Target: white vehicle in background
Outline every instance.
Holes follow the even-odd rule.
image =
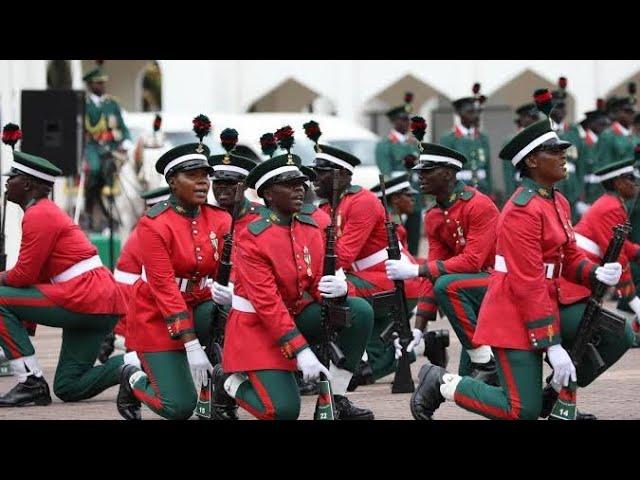
[[[212,124],[212,132],[203,140],[213,154],[225,153],[220,144],[219,133],[226,128],[235,128],[238,132],[239,138],[236,150],[238,154],[262,161],[267,158],[261,151],[259,138],[265,133],[274,131],[289,124],[294,130],[295,142],[292,151],[302,159],[303,165],[311,165],[315,156],[313,144],[305,135],[303,125],[310,120],[318,121],[322,133],[319,142],[331,145],[351,153],[362,161],[353,174],[353,183],[369,189],[378,183],[378,169],[375,162],[375,146],[379,139],[374,133],[352,122],[333,116],[302,113],[258,113],[236,114],[209,114],[204,112],[197,112],[193,115],[177,114],[162,114],[162,128],[155,136],[152,128],[156,113],[124,113],[124,119],[132,135],[134,142],[142,137],[145,146],[144,153],[144,178],[149,188],[155,188],[166,184],[164,178],[155,171],[155,162],[165,152],[175,146],[187,143],[198,142],[192,129],[192,120],[197,114],[202,113],[208,116]],[[256,196],[254,191],[249,191],[249,197],[255,200]]]

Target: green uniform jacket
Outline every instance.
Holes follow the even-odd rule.
[[[580,151],[583,141],[574,125],[563,132],[559,132],[558,136],[563,140],[568,141],[573,145],[567,149],[567,162],[566,166],[567,172],[567,177],[556,185],[557,188],[569,201],[572,211],[572,218],[575,223],[576,217],[575,204],[581,197],[583,186],[583,175],[582,166],[580,163]]]
[[[381,174],[389,179],[391,172],[400,172],[405,173],[407,170],[404,163],[404,158],[408,155],[412,155],[419,159],[419,151],[417,145],[412,143],[400,142],[391,132],[388,136],[379,141],[376,147],[375,154],[376,162]]]
[[[475,187],[473,177],[475,176],[477,180],[477,187],[482,193],[489,194],[493,193],[493,187],[491,179],[490,153],[489,140],[487,135],[481,132],[476,136],[470,136],[464,135],[456,129],[440,138],[440,144],[464,154],[468,161],[463,170],[457,174],[457,178],[461,180],[466,184]]]
[[[88,95],[85,104],[85,130],[87,138],[86,147],[86,157],[90,172],[90,177],[97,175],[100,170],[100,152],[104,150],[113,151],[126,139],[131,140],[131,135],[123,120],[120,107],[116,100],[105,94],[100,106],[96,105]]]

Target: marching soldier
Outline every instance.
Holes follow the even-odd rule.
[[[20,253],[15,267],[0,273],[0,344],[19,383],[0,398],[0,407],[34,405],[47,405],[51,403],[49,387],[43,376],[25,324],[41,324],[62,329],[62,345],[54,381],[54,393],[66,403],[90,398],[118,383],[118,369],[123,363],[122,355],[111,358],[103,365],[94,367],[103,337],[112,330],[121,315],[126,312],[126,305],[109,270],[103,266],[95,248],[76,224],[49,198],[56,177],[63,174],[58,168],[43,158],[16,151],[6,184],[6,199],[21,207],[24,212]]]
[[[316,193],[322,200],[319,207],[328,213],[330,209],[327,200],[333,195],[333,170],[339,170],[339,201],[337,209],[337,234],[336,251],[339,265],[347,275],[347,279],[350,285],[350,294],[372,301],[373,294],[394,289],[394,283],[387,278],[383,262],[388,258],[387,250],[388,242],[385,227],[386,215],[382,204],[375,194],[359,186],[351,184],[353,170],[361,163],[357,157],[336,148],[322,144],[316,144],[316,157],[312,167],[316,174],[314,185]],[[379,336],[389,323],[389,319],[384,311],[378,310],[376,315],[371,338],[367,346],[367,354],[374,379],[379,379],[393,372],[396,366],[396,350],[393,345],[384,345]],[[429,303],[431,284],[425,279],[415,279],[405,282],[405,290],[410,310],[417,306],[416,317],[424,317],[416,322],[421,325],[426,325],[427,321],[436,319],[436,304]],[[358,374],[354,378],[354,383],[359,384],[371,383],[371,379]],[[402,253],[412,263],[418,263],[407,250]],[[418,332],[416,328],[414,347],[419,341]]]
[[[610,263],[600,266],[590,261],[576,245],[570,218],[570,207],[565,198],[552,186],[565,177],[566,150],[570,144],[559,139],[549,120],[545,119],[523,130],[500,152],[500,158],[512,162],[523,178],[521,185],[504,208],[498,220],[495,264],[486,295],[479,312],[478,324],[473,341],[491,346],[498,364],[500,387],[492,387],[471,378],[447,373],[443,368],[427,364],[419,372],[419,383],[410,401],[411,414],[417,419],[431,419],[434,412],[445,399],[456,402],[461,407],[489,418],[500,419],[537,419],[542,409],[542,362],[545,351],[553,370],[552,386],[558,391],[572,380],[584,388],[598,376],[597,368],[589,362],[582,362],[577,372],[566,349],[570,349],[585,307],[584,299],[589,295],[589,289],[569,282],[576,282],[589,287],[593,278],[611,286],[618,284],[622,270],[620,263]],[[597,348],[607,367],[613,365],[632,344],[633,333],[627,324],[623,339],[603,331]]]
[[[584,250],[589,258],[595,262],[600,262],[605,253],[612,234],[613,227],[626,221],[629,216],[628,203],[634,201],[638,193],[634,171],[635,159],[631,158],[602,167],[594,172],[602,182],[605,192],[591,207],[575,227],[575,233],[577,246]],[[619,261],[623,267],[623,273],[617,288],[622,300],[626,302],[636,316],[632,323],[632,326],[637,338],[640,331],[640,300],[637,296],[636,288],[632,279],[631,262],[637,264],[640,259],[640,245],[627,240],[620,255]]]
[[[436,197],[436,206],[427,212],[425,221],[429,250],[428,261],[420,266],[400,260],[387,260],[385,264],[388,277],[392,280],[406,280],[423,276],[433,284],[436,304],[448,318],[467,354],[462,356],[459,369],[460,375],[468,374],[488,383],[497,384],[496,366],[489,346],[473,342],[473,338],[477,322],[477,315],[489,282],[489,273],[494,262],[495,242],[495,226],[499,212],[492,200],[477,190],[456,179],[456,173],[465,167],[467,160],[461,153],[439,145],[423,143],[420,163],[413,168],[420,172],[421,192]],[[416,327],[421,333],[427,325],[419,323],[417,318]]]
[[[392,108],[386,114],[393,126],[391,132],[376,145],[376,162],[381,173],[388,179],[400,174],[405,173],[413,167],[419,156],[419,152],[410,131],[410,123],[409,114],[412,110],[411,102],[414,94],[407,92],[404,99],[405,105]],[[415,206],[412,213],[407,215],[405,226],[408,234],[408,249],[413,256],[418,254],[419,245],[422,227],[422,198],[418,191],[414,197]]]
[[[96,204],[102,208],[100,200],[101,190],[109,180],[106,176],[113,173],[114,165],[109,165],[106,156],[111,155],[116,151],[124,155],[132,146],[130,133],[122,118],[121,109],[117,101],[105,93],[105,83],[109,77],[103,73],[101,66],[97,66],[86,74],[83,79],[87,86],[88,94],[85,104],[86,162],[85,195],[86,202],[85,209],[89,218],[89,229],[93,230],[100,227],[95,221],[94,210]],[[103,211],[105,218],[108,212]]]
[[[487,195],[493,195],[493,186],[491,176],[489,137],[479,129],[482,109],[482,104],[486,101],[486,97],[480,94],[480,84],[476,83],[473,87],[474,97],[466,97],[455,100],[453,104],[457,117],[452,131],[441,137],[439,144],[462,153],[468,160],[466,168],[458,172],[457,178]]]
[[[300,213],[304,198],[306,177],[299,168],[300,158],[287,152],[257,165],[247,176],[247,186],[255,189],[267,206],[259,211],[261,216],[237,233],[235,261],[235,281],[231,311],[227,320],[222,370],[218,366],[214,371],[215,390],[234,398],[238,405],[259,419],[297,419],[300,411],[300,398],[293,372],[298,368],[306,381],[316,380],[321,372],[330,377],[338,420],[374,419],[371,410],[355,407],[344,394],[352,374],[362,355],[371,331],[373,311],[365,301],[355,298],[346,299],[352,314],[351,325],[339,331],[337,342],[347,359],[343,369],[331,364],[328,371],[320,362],[309,346],[321,339],[320,306],[321,299],[344,297],[347,293],[347,283],[336,276],[322,276],[324,249],[322,233],[310,216]]]
[[[140,221],[136,229],[140,245],[145,246],[140,250],[143,267],[141,278],[134,285],[134,300],[128,320],[127,333],[127,346],[136,352],[142,365],[142,371],[134,365],[125,365],[122,369],[117,405],[119,413],[127,420],[140,419],[141,401],[159,415],[169,419],[188,419],[194,411],[199,389],[213,369],[202,347],[207,341],[201,337],[209,332],[210,315],[213,304],[208,282],[216,274],[221,253],[223,236],[229,231],[231,220],[229,214],[221,208],[206,204],[209,187],[209,174],[214,172],[208,162],[210,150],[200,142],[173,148],[161,156],[156,165],[156,170],[165,176],[171,191],[170,199],[157,203]]]
[[[123,295],[130,304],[132,300],[133,286],[140,277],[142,270],[142,263],[140,251],[141,247],[137,233],[137,229],[134,228],[123,247],[115,267],[114,273],[114,277]],[[112,333],[108,334],[103,342],[98,358],[101,363],[105,363],[108,358],[112,355],[114,351],[126,351],[126,336],[127,314],[119,320]],[[140,196],[145,202],[147,210],[159,202],[168,200],[170,193],[169,187],[162,187],[142,193]]]
[[[517,127],[517,133],[539,120],[541,114],[534,103],[529,103],[519,106],[516,110],[517,118],[514,120]],[[505,200],[509,199],[517,187],[517,186],[521,180],[514,167],[508,162],[503,162],[503,174],[505,185]],[[503,146],[507,144],[510,140],[509,138]]]

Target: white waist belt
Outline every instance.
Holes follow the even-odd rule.
[[[365,270],[384,261],[388,259],[388,253],[386,248],[385,248],[377,252],[362,259],[356,261],[352,263],[352,267],[354,271],[360,271]],[[401,252],[401,260],[409,261],[405,254]]]
[[[462,170],[457,173],[457,179],[465,181],[469,181],[473,179],[473,170]],[[479,169],[475,171],[477,180],[484,180],[486,177],[486,169]]]
[[[51,279],[51,283],[59,283],[68,281],[86,272],[103,266],[100,256],[96,255],[81,261],[73,265],[69,268]]]
[[[506,262],[504,257],[500,255],[496,255],[495,260],[494,269],[499,272],[506,273],[508,271],[506,266]],[[547,279],[552,279],[554,275],[555,264],[543,263]]]
[[[602,253],[598,245],[594,242],[588,238],[576,232],[574,232],[576,240],[577,246],[586,251],[598,256],[598,258],[602,258]]]
[[[188,288],[189,282],[194,282],[192,279],[176,277],[175,280],[179,288],[180,292],[186,292]],[[198,285],[201,290],[205,288],[210,277],[204,277],[199,281]],[[147,278],[145,270],[143,265],[142,270],[140,277],[143,281],[147,282]]]
[[[596,184],[600,183],[600,181],[599,176],[592,174],[588,174],[583,177],[585,183]]]
[[[129,285],[133,285],[141,276],[140,274],[131,273],[120,270],[116,268],[114,272],[114,277],[117,282]]]
[[[234,295],[232,297],[232,308],[239,311],[247,313],[256,313],[255,309],[249,300],[246,299],[246,298]]]

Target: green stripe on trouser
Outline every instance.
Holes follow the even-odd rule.
[[[249,381],[242,384],[235,395],[239,405],[256,417],[262,419],[297,419],[300,408],[300,399],[298,387],[292,372],[277,370],[262,370],[247,372]],[[346,358],[344,369],[354,372],[365,350],[373,325],[373,311],[370,305],[364,299],[353,297],[348,297],[347,302],[351,310],[351,326],[340,331],[337,336],[337,343]],[[295,319],[295,323],[302,334],[310,345],[317,344],[321,339],[322,334],[320,318],[321,305],[317,303],[310,303]]]
[[[463,377],[456,389],[455,396],[456,403],[467,410],[495,419],[537,419],[542,406],[542,371],[543,351],[530,351],[494,348],[498,368],[500,387],[493,387],[468,377]],[[597,348],[608,370],[631,346],[634,338],[630,325],[627,323],[623,337],[616,337],[607,332],[603,332]],[[562,344],[565,349],[570,350],[585,308],[584,302],[560,307]],[[577,371],[578,385],[583,388],[597,378],[596,369],[586,356]]]
[[[113,329],[119,318],[115,315],[89,314],[72,312],[56,305],[34,287],[24,288],[0,287],[0,344],[8,359],[13,359],[33,355],[35,351],[22,321],[32,322],[52,327],[62,328],[62,343],[53,386],[55,395],[64,401],[70,402],[90,398],[118,383],[118,368],[123,362],[123,355],[113,356],[104,365],[94,366],[104,337]]]
[[[461,353],[458,374],[462,376],[471,374],[471,361],[466,350],[478,347],[480,345],[474,345],[472,341],[477,322],[477,316],[482,301],[487,290],[489,274],[485,272],[470,274],[450,274],[439,277],[434,284],[434,292],[438,305],[449,321],[463,347]]]
[[[137,398],[147,405],[153,411],[164,418],[177,420],[190,418],[195,407],[197,397],[186,355],[185,350],[175,350],[173,351],[147,352],[137,352],[148,378],[143,377],[136,382],[134,389]],[[208,346],[210,339],[210,317],[214,302],[210,300],[197,305],[193,311],[193,316],[196,334],[202,346]]]
[[[397,361],[395,358],[395,349],[392,343],[388,344],[383,343],[380,339],[380,335],[391,322],[386,311],[374,311],[374,323],[369,342],[367,343],[366,348],[369,363],[373,371],[373,375],[376,380],[395,372],[397,365]],[[378,287],[357,276],[351,274],[347,274],[347,280],[352,283],[359,289],[371,289],[373,294],[381,291]],[[407,304],[410,312],[417,304],[418,298],[407,298]],[[416,361],[415,352],[409,354],[411,364]],[[371,304],[373,297],[360,297]]]

